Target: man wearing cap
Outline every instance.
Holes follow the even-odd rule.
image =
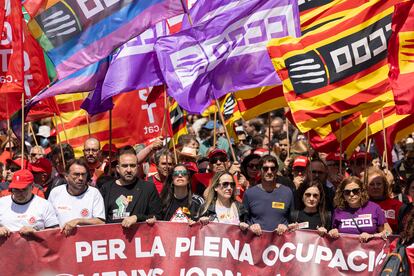
[[[79,225],[94,225],[103,224],[105,220],[105,211],[103,198],[98,189],[87,184],[88,169],[85,161],[79,159],[71,161],[67,166],[66,179],[68,185],[61,185],[52,190],[48,200],[52,204],[57,215],[62,232],[66,235],[71,234],[74,228]]]
[[[341,161],[340,154],[339,152],[332,152],[327,155],[325,159],[328,170],[328,182],[332,183],[332,184],[335,190],[336,189],[345,177],[343,173],[344,172],[346,168],[344,162],[344,157],[342,157],[342,172],[340,172],[340,165]],[[330,186],[329,183],[328,186]]]
[[[156,219],[161,217],[161,202],[157,191],[154,185],[137,177],[138,167],[138,159],[135,151],[131,146],[127,146],[119,150],[118,159],[117,172],[119,175],[119,179],[104,183],[100,189],[102,195],[104,199],[106,219],[106,223],[113,223],[122,222],[122,227],[131,227],[135,222],[147,221],[147,223],[154,223]]]
[[[248,221],[251,231],[260,235],[262,230],[271,231],[275,230],[280,234],[287,230],[288,220],[290,212],[294,209],[294,199],[292,190],[285,186],[277,182],[278,163],[276,157],[267,154],[260,159],[259,166],[261,169],[261,183],[247,190],[244,195],[243,203],[248,212]]]
[[[42,157],[34,163],[30,163],[27,168],[33,173],[35,186],[42,190],[45,194],[46,195],[46,193],[49,188],[50,182],[51,182],[52,166],[51,162],[47,159]],[[50,194],[48,193],[47,193],[48,196]]]
[[[298,190],[299,186],[305,181],[306,177],[306,172],[309,161],[307,157],[305,156],[299,156],[295,158],[295,159],[292,166],[293,182],[295,187],[295,190]]]
[[[361,175],[365,170],[365,165],[370,166],[372,159],[372,157],[370,153],[359,151],[360,152],[355,152],[351,155],[350,162],[350,168],[353,176],[361,177]],[[367,160],[366,164],[365,162],[365,157]]]
[[[34,178],[31,172],[27,169],[23,169],[15,172],[9,187],[11,190],[11,195],[0,198],[0,236],[8,236],[10,232],[19,231],[20,234],[27,235],[43,229],[56,227],[59,223],[52,205],[46,200],[32,194],[33,184]]]
[[[86,140],[84,144],[84,148],[83,151],[85,160],[87,163],[90,175],[91,175],[91,185],[95,186],[96,185],[96,181],[99,176],[103,174],[103,171],[98,168],[101,166],[101,156],[100,143],[98,139],[91,137]]]
[[[216,124],[216,145],[214,145],[214,121],[210,121],[205,125],[204,124],[203,129],[210,131],[210,136],[200,144],[199,153],[202,156],[207,156],[209,152],[211,149],[216,148],[225,150],[228,155],[230,152],[230,146],[226,138],[225,133],[224,127],[219,123]]]

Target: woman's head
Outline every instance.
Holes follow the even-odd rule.
[[[242,164],[242,171],[245,176],[250,180],[253,179],[253,180],[257,178],[260,173],[260,168],[259,164],[260,160],[260,156],[256,154],[251,154],[247,156],[246,156],[243,161]]]
[[[307,207],[310,208],[316,208],[320,211],[324,211],[325,209],[325,196],[322,184],[318,181],[305,181],[300,185],[298,190],[299,202],[300,205],[299,208],[301,210]]]
[[[219,172],[214,175],[212,180],[212,184],[207,188],[207,192],[205,206],[207,209],[211,204],[211,203],[219,198],[221,200],[226,200],[235,201],[235,183],[232,174],[227,171],[222,171],[224,172]]]
[[[335,206],[340,209],[344,209],[347,207],[358,208],[364,205],[368,202],[369,198],[368,194],[362,182],[358,177],[352,176],[353,177],[346,178],[341,182],[337,189],[334,201]]]
[[[176,164],[178,165],[174,166],[171,174],[172,176],[172,185],[176,187],[188,186],[190,181],[189,180],[189,172],[186,167],[182,164]]]
[[[367,185],[367,191],[370,199],[375,200],[383,200],[390,197],[390,193],[389,184],[387,179],[384,173],[379,169],[375,167],[369,167],[367,171],[368,180]]]

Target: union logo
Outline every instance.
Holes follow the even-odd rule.
[[[81,216],[83,217],[87,217],[89,213],[89,210],[85,208],[81,210]]]
[[[31,217],[30,218],[28,221],[30,225],[34,225],[36,222],[36,218],[33,216]]]

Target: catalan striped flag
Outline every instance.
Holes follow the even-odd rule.
[[[24,4],[27,11],[31,14],[33,19],[29,22],[29,28],[53,62],[59,79],[64,78],[87,66],[105,58],[117,47],[146,30],[154,24],[164,19],[183,13],[183,9],[180,1],[172,0],[150,0],[140,1],[118,0],[108,2],[99,0],[92,2],[72,0],[48,0],[41,10],[42,0],[27,0]]]
[[[172,100],[170,104],[169,111],[170,125],[169,132],[169,134],[173,138],[176,145],[178,143],[178,139],[181,135],[188,134],[186,116],[185,112],[178,104],[175,100]],[[170,146],[172,147],[172,142]]]
[[[269,86],[246,90],[235,92],[234,96],[237,100],[239,111],[244,120],[249,120],[258,116],[265,113],[281,108],[286,107],[287,103],[285,98],[283,94],[283,89],[281,85],[276,86]]]
[[[414,76],[414,12],[413,1],[397,4],[392,21],[392,27],[393,33],[390,39],[389,48],[389,54],[390,72],[389,76],[394,95],[395,101],[397,105],[397,112],[400,114],[414,114],[414,86],[413,82]]]
[[[388,79],[387,46],[387,40],[391,34],[391,20],[394,7],[398,0],[385,1],[373,0],[354,9],[354,13],[341,19],[328,24],[299,38],[289,37],[271,40],[268,45],[268,50],[274,66],[283,82],[284,95],[291,110],[293,118],[300,131],[305,132],[324,125],[341,117],[363,110],[375,110],[394,100]]]

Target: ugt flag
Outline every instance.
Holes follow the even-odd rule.
[[[179,0],[114,0],[110,1],[102,0],[87,1],[67,0],[48,0],[46,4],[47,8],[38,13],[29,23],[30,30],[54,63],[59,80],[89,65],[105,58],[118,46],[141,33],[157,22],[184,12]],[[36,2],[40,0],[26,0],[28,6],[32,2]]]
[[[262,0],[240,1],[222,0],[224,1],[205,1],[197,2],[194,8],[202,9],[201,5],[205,3],[208,13],[194,27],[182,31],[174,35],[160,38],[155,44],[155,48],[162,72],[168,87],[168,92],[182,107],[190,112],[200,113],[209,105],[211,100],[223,96],[228,92],[242,90],[261,86],[281,84],[273,69],[269,58],[266,54],[266,42],[274,37],[299,36],[300,32],[297,0]]]

